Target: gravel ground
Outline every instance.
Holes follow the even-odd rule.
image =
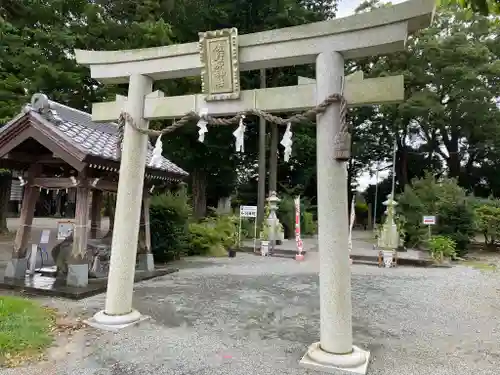
[[[118,333],[103,333],[88,329],[73,338],[72,343],[53,351],[51,363],[23,369],[2,370],[2,375],[64,375],[144,375],[148,374],[195,375],[229,374],[234,375],[321,374],[300,368],[298,362],[309,344],[319,339],[319,310],[317,253],[310,253],[306,262],[300,263],[287,259],[258,257],[240,253],[235,259],[190,259],[181,263],[180,273],[136,284],[134,306],[154,319]],[[498,317],[500,309],[500,274],[463,267],[448,269],[399,268],[387,270],[369,266],[353,265],[353,321],[355,344],[371,351],[372,357],[368,373],[374,375],[489,375],[500,374],[500,326]],[[45,300],[48,304],[88,317],[103,306],[105,296],[97,296],[80,302]]]

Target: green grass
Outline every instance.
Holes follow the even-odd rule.
[[[475,269],[483,271],[497,271],[497,266],[494,264],[477,261],[464,261],[464,264]]]
[[[55,321],[55,313],[52,311],[41,306],[35,302],[26,299],[15,297],[0,296],[0,365],[8,365],[39,354],[46,348],[51,345],[53,340],[51,332]]]

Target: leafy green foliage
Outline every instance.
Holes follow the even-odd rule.
[[[355,205],[355,215],[356,215],[355,219],[355,223],[365,225],[367,224],[369,212],[367,203],[361,202],[357,202]]]
[[[152,251],[156,262],[167,262],[176,259],[185,254],[188,243],[188,220],[192,210],[188,203],[187,195],[184,191],[173,193],[168,193],[156,196],[151,199],[150,216]]]
[[[55,317],[53,313],[33,301],[16,297],[0,296],[0,368],[3,362],[14,356],[26,354],[36,354],[43,349],[47,348],[52,343],[53,339],[51,333],[51,329],[55,321]]]
[[[353,62],[351,69],[362,69],[367,76],[405,75],[405,99],[403,103],[363,109],[366,113],[353,117],[355,158],[362,168],[373,167],[379,162],[391,165],[394,139],[397,145],[396,162],[396,180],[401,190],[415,178],[423,178],[426,170],[456,178],[460,185],[479,196],[500,195],[500,180],[495,168],[500,158],[498,143],[500,139],[500,112],[495,102],[500,94],[498,80],[500,72],[499,21],[477,14],[469,15],[467,11],[452,7],[439,9],[432,26],[408,38],[408,50],[386,57],[368,58]],[[381,6],[380,2],[372,1],[369,8]]]
[[[405,217],[404,227],[407,237],[407,243],[414,246],[424,243],[429,229],[422,222],[424,215],[434,215],[438,218],[436,225],[432,226],[432,233],[447,236],[456,242],[457,250],[461,255],[465,253],[471,238],[475,232],[473,209],[468,200],[464,189],[460,187],[454,179],[444,179],[437,181],[430,174],[426,178],[414,180],[412,186],[408,185],[398,199],[397,211]]]
[[[278,218],[283,226],[285,238],[294,238],[295,234],[295,208],[294,197],[287,195],[283,195],[279,204],[277,214]],[[300,217],[301,225],[301,230],[303,234],[309,235],[316,234],[317,226],[314,220],[315,214],[313,208],[310,203],[306,198],[301,197],[300,206],[301,213]]]
[[[486,204],[481,204],[480,206],[476,207],[474,211],[476,220],[477,230],[484,235],[486,245],[494,245],[500,238],[500,200],[491,200]]]
[[[218,1],[216,7],[210,0],[195,1],[183,0],[168,8],[160,16],[169,22],[175,35],[174,39],[176,43],[191,42],[198,39],[197,31],[210,30],[236,26],[241,34],[273,29],[323,20],[334,15],[336,1],[287,0],[278,2],[266,0],[228,0]],[[235,154],[234,145],[233,129],[220,127],[215,131],[209,131],[203,144],[197,141],[197,128],[192,125],[164,139],[165,149],[172,160],[191,172],[191,181],[195,217],[205,217],[206,199],[207,194],[215,202],[217,198],[231,195],[238,183],[238,170],[245,170],[251,168],[257,159],[257,138],[258,122],[256,118],[246,118],[247,130],[245,136],[245,156]],[[293,66],[281,69],[268,69],[268,87],[296,83],[297,70]],[[174,84],[158,83],[157,87],[169,93],[182,94],[189,92],[199,92],[199,79],[194,80],[179,80]],[[259,72],[244,72],[241,76],[243,89],[251,89],[259,87]],[[310,183],[311,170],[307,168],[297,179]],[[299,140],[294,141],[294,145],[300,146]],[[167,123],[160,123],[158,127],[164,127]],[[308,66],[308,70],[311,74],[313,70]],[[301,169],[294,169],[301,174]],[[246,199],[247,202],[254,199]]]
[[[432,236],[428,241],[429,248],[432,258],[439,262],[443,262],[444,258],[448,258],[455,259],[457,253],[456,248],[456,244],[454,240],[446,236],[439,235],[437,236]]]
[[[227,248],[238,248],[238,218],[234,216],[223,215],[214,217],[207,218],[199,222],[189,224],[189,238],[188,255],[198,255],[221,256],[227,255]]]
[[[313,213],[309,212],[306,211],[301,214],[301,232],[305,235],[313,235],[317,233],[317,224],[314,220],[314,216]]]
[[[493,14],[500,14],[500,0],[437,0],[438,4],[442,6],[450,6],[457,5],[468,10],[469,9],[474,12],[478,12],[484,15]]]

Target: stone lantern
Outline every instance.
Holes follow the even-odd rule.
[[[271,241],[271,247],[273,251],[275,246],[278,239],[278,231],[279,221],[276,214],[280,200],[275,192],[271,190],[269,197],[266,199],[269,204],[269,209],[270,213],[267,219],[267,223],[270,229],[269,237],[269,241]]]
[[[389,267],[393,265],[394,256],[397,248],[398,248],[400,239],[399,238],[399,234],[395,220],[394,222],[395,208],[397,202],[393,199],[392,194],[389,194],[387,200],[383,204],[387,207],[386,211],[386,215],[387,215],[380,234],[378,238],[378,247],[382,250],[385,267]]]

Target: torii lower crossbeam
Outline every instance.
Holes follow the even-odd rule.
[[[306,110],[315,106],[319,99],[316,92],[316,83],[302,85],[241,91],[241,98],[237,100],[218,102],[206,102],[202,94],[165,97],[157,91],[147,96],[144,101],[144,118],[148,120],[180,118],[190,111],[199,112],[206,108],[210,116],[224,116],[255,108],[269,112],[289,112]],[[349,106],[356,106],[393,103],[400,102],[404,99],[404,77],[400,75],[376,78],[346,80],[344,94]],[[115,121],[126,104],[127,98],[123,96],[118,96],[116,101],[93,104],[92,121],[103,122]]]

